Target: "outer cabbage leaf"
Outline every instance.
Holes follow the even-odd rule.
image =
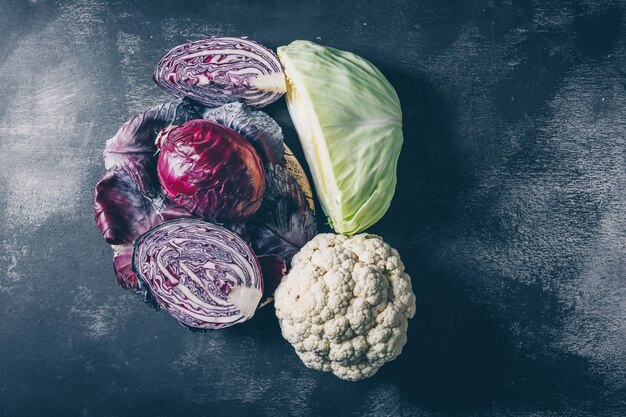
[[[127,245],[123,245],[114,249],[113,264],[119,285],[124,288],[130,289],[136,292],[140,292],[141,290],[137,277],[132,270],[132,245],[128,244]]]
[[[224,105],[217,108],[207,108],[203,110],[202,115],[204,119],[209,120],[231,129],[239,133],[247,139],[254,147],[264,161],[279,164],[284,164],[284,156],[283,147],[284,139],[282,130],[278,124],[272,118],[262,111],[256,111],[242,103],[237,102]]]
[[[106,169],[120,167],[127,171],[143,193],[151,196],[155,196],[161,191],[156,178],[156,160],[155,155],[157,151],[155,140],[161,130],[170,125],[177,125],[192,119],[201,118],[196,109],[189,100],[184,99],[165,103],[151,108],[142,113],[138,113],[125,123],[111,139],[107,140],[103,155]]]
[[[94,208],[96,223],[107,242],[113,245],[128,244],[154,226],[170,219],[184,217],[192,217],[192,215],[183,209],[176,206],[161,197],[150,197],[141,192],[138,185],[124,169],[114,168],[106,172],[96,186]]]
[[[263,295],[259,304],[259,308],[264,307],[272,301],[274,292],[282,280],[285,274],[287,269],[285,260],[279,256],[271,255],[264,255],[260,256],[257,256],[262,273],[264,286]]]
[[[317,234],[315,215],[299,185],[286,168],[276,164],[265,164],[267,186],[262,205],[258,212],[246,223],[246,229],[256,255],[276,255],[289,262],[295,253]]]
[[[396,166],[403,140],[401,106],[395,90],[375,66],[355,54],[317,45],[307,41],[294,41],[289,45],[278,48],[278,54],[287,78],[287,105],[301,142],[322,207],[332,226],[338,233],[355,234],[371,226],[382,217],[390,205],[396,186]]]

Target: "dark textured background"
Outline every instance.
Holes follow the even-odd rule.
[[[225,415],[508,416],[626,416],[626,47],[624,3],[592,1],[390,1],[386,2],[196,1],[0,1],[0,399],[0,416],[221,416]],[[101,155],[105,141],[134,113],[168,99],[151,81],[152,67],[171,46],[210,35],[246,35],[272,48],[300,38],[356,52],[379,66],[399,92],[404,111],[405,145],[400,159],[397,195],[386,217],[371,229],[400,251],[413,279],[418,308],[404,353],[369,380],[353,384],[305,368],[282,337],[271,306],[244,325],[208,334],[191,334],[163,312],[157,314],[115,284],[110,252],[91,219],[93,187],[104,171]],[[267,109],[285,129],[290,145],[299,148],[283,101]]]

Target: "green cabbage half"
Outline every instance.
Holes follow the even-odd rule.
[[[395,90],[376,67],[357,55],[305,41],[299,40],[278,48],[278,56],[284,68],[287,80],[287,105],[301,142],[322,207],[328,218],[330,225],[339,233],[351,235],[367,229],[384,215],[390,204],[395,190],[397,162],[403,141],[402,128],[402,114],[399,100]]]

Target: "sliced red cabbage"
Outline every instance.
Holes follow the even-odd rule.
[[[245,38],[227,37],[214,37],[180,45],[169,51],[156,66],[153,77],[154,81],[167,92],[178,97],[188,97],[206,106],[215,107],[232,102],[241,101],[253,107],[262,107],[280,98],[285,90],[284,76],[281,65],[275,53],[261,45]]]
[[[262,111],[254,110],[242,103],[231,103],[215,108],[205,108],[201,113],[203,118],[229,128],[239,133],[251,143],[264,161],[282,165],[285,165],[284,150],[284,139],[282,130],[276,121]]]
[[[194,219],[178,219],[163,223],[151,229],[134,242],[133,269],[159,306],[168,312],[186,326],[203,329],[217,329],[234,325],[252,317],[260,301],[263,291],[263,281],[258,261],[248,244],[236,234],[225,228],[205,221]]]
[[[261,208],[253,217],[246,222],[246,229],[255,252],[259,255],[275,255],[280,257],[288,263],[296,252],[317,234],[316,221],[315,216],[304,193],[294,178],[287,169],[279,165],[269,163],[265,165],[267,187]]]

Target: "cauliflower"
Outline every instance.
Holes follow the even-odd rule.
[[[275,292],[275,309],[284,338],[293,345],[298,355],[307,367],[333,373],[340,378],[353,381],[373,376],[383,364],[397,358],[405,344],[408,321],[415,313],[415,300],[409,275],[404,272],[404,266],[397,251],[387,244],[378,236],[362,234],[351,237],[333,234],[319,234],[309,242],[293,257],[291,270],[284,278]]]

